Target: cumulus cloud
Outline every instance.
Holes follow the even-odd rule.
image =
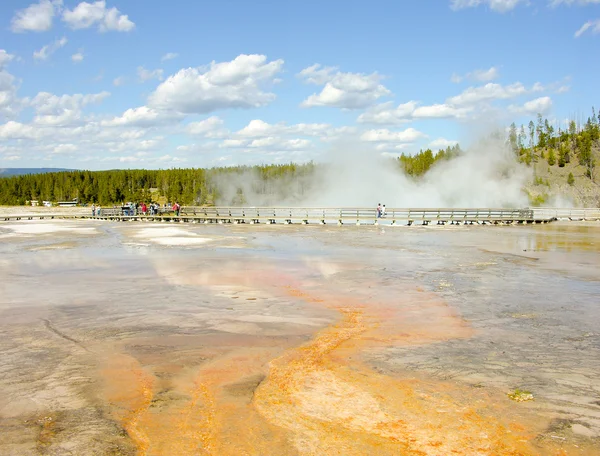
[[[166,61],[174,59],[178,57],[178,55],[177,53],[173,53],[169,52],[171,53],[166,53],[166,54],[162,56],[161,61]]]
[[[408,128],[402,131],[391,131],[387,129],[374,129],[365,131],[360,137],[361,140],[369,142],[386,142],[407,143],[412,142],[418,139],[425,138],[427,135],[413,128]]]
[[[551,110],[552,106],[552,102],[551,97],[545,96],[526,102],[522,106],[517,105],[513,105],[509,106],[509,111],[516,114],[524,114],[532,116],[539,113],[545,115]]]
[[[481,5],[486,5],[493,11],[499,13],[505,13],[514,9],[518,4],[527,4],[529,0],[450,0],[450,8],[456,11],[467,8],[477,7]]]
[[[596,34],[600,33],[600,19],[596,19],[598,20],[591,20],[585,23],[575,32],[574,37],[578,38],[589,30],[592,34]]]
[[[278,60],[267,62],[267,57],[263,55],[240,55],[231,61],[218,63],[213,61],[208,67],[183,69],[168,78],[158,86],[156,90],[149,96],[148,102],[149,106],[159,109],[176,111],[187,114],[205,114],[219,109],[236,108],[253,108],[267,105],[275,99],[275,94],[263,90],[264,85],[272,83],[275,75],[281,71],[284,61]]]
[[[53,54],[58,50],[66,45],[68,41],[66,37],[62,37],[49,44],[44,46],[38,51],[34,51],[33,55],[34,59],[39,60],[46,60]]]
[[[329,106],[345,109],[358,109],[367,107],[380,98],[392,94],[381,82],[382,77],[376,73],[369,74],[351,73],[341,73],[334,67],[322,67],[318,63],[302,70],[298,75],[307,83],[324,86],[320,93],[311,95],[301,103],[301,107]]]
[[[505,86],[495,83],[489,83],[482,86],[470,87],[457,96],[451,97],[446,101],[451,104],[457,106],[472,104],[484,101],[499,99],[507,99],[516,97],[528,93],[528,91],[523,84],[518,82],[516,83]],[[541,90],[541,85],[534,85],[531,90],[536,91]]]
[[[104,0],[100,0],[93,3],[83,2],[79,3],[73,10],[65,9],[62,15],[62,20],[71,28],[75,30],[81,29],[85,29],[96,26],[100,32],[112,31],[127,32],[131,31],[135,28],[135,24],[130,20],[127,15],[121,14],[116,7],[108,9]]]
[[[22,104],[17,95],[18,86],[15,77],[7,71],[3,69],[3,66],[13,58],[10,54],[4,54],[0,53],[0,117],[5,118],[13,118],[19,113]]]
[[[358,117],[357,121],[360,123],[365,123],[387,125],[395,125],[407,122],[416,119],[449,118],[456,118],[458,119],[466,117],[473,109],[469,107],[456,107],[445,104],[437,104],[426,106],[418,106],[418,102],[414,101],[411,101],[394,107],[392,102],[383,103],[370,108]]]
[[[137,68],[138,79],[139,77],[140,82],[145,82],[152,79],[156,79],[162,82],[163,78],[163,69],[148,70],[141,66]]]
[[[569,6],[574,5],[578,5],[582,6],[596,4],[600,4],[600,0],[551,0],[550,2],[550,6],[552,7],[556,7],[560,5],[565,5]]]
[[[196,136],[212,139],[221,139],[217,146],[222,149],[236,149],[242,152],[263,153],[269,155],[270,159],[278,160],[290,157],[289,153],[293,154],[296,160],[305,160],[306,156],[297,155],[302,151],[309,151],[315,148],[315,138],[326,141],[352,130],[347,127],[334,127],[328,124],[302,123],[288,125],[284,122],[272,124],[259,119],[251,120],[245,127],[233,132],[225,128],[223,120],[217,116],[213,116],[198,122],[190,123],[186,128],[187,133]],[[181,150],[198,150],[200,146],[195,145],[191,149],[187,147]]]
[[[0,49],[0,71],[3,70],[6,65],[14,59],[14,55],[7,53],[7,51],[3,49]]]
[[[189,134],[196,135],[200,135],[206,137],[218,137],[222,136],[225,132],[223,127],[225,122],[217,116],[212,116],[208,118],[201,121],[191,123],[187,125],[186,130]]]
[[[119,76],[113,80],[113,85],[119,87],[117,86],[121,86],[125,84],[126,78],[122,76]]]
[[[84,59],[84,54],[81,52],[77,52],[79,53],[76,53],[71,56],[71,60],[75,63],[78,63],[83,61]]]
[[[109,120],[102,121],[101,125],[109,127],[112,126],[138,126],[147,127],[163,125],[180,120],[182,117],[175,113],[162,111],[144,106],[135,108],[131,108],[125,111],[121,116],[117,116]]]
[[[434,140],[429,144],[429,148],[434,149],[446,149],[447,147],[454,146],[458,144],[458,141],[454,140],[449,140],[442,137],[441,137]]]
[[[489,69],[485,70],[478,69],[463,76],[455,74],[452,74],[451,81],[455,83],[459,83],[466,79],[469,80],[473,80],[479,82],[486,82],[491,81],[499,77],[499,71],[497,67],[490,67]]]
[[[40,0],[39,3],[32,4],[26,8],[17,11],[11,21],[11,30],[14,32],[28,32],[26,31],[41,32],[46,31],[51,29],[54,16],[58,13],[62,4],[62,0]]]
[[[309,124],[303,123],[288,126],[284,121],[277,124],[271,124],[259,119],[255,119],[250,121],[248,125],[236,132],[236,135],[240,137],[264,137],[268,136],[289,134],[307,136],[320,136],[326,134],[328,130],[332,129],[332,126],[328,124],[321,124],[313,123]]]
[[[58,96],[54,94],[46,92],[40,92],[32,99],[27,101],[30,106],[34,108],[36,115],[34,118],[34,124],[62,126],[78,124],[83,121],[82,114],[83,107],[93,104],[99,104],[111,94],[105,91],[94,94],[78,94]]]

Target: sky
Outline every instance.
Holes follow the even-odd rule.
[[[60,167],[85,169],[201,167],[323,161],[334,148],[349,141],[372,157],[411,154],[430,147],[434,150],[458,143],[465,147],[491,128],[504,128],[512,122],[525,125],[540,112],[558,127],[570,119],[585,120],[600,103],[600,0],[405,0],[337,1],[229,0],[211,1],[113,0],[85,2],[66,0],[2,0],[0,7],[0,167]]]

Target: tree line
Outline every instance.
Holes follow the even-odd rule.
[[[24,205],[29,200],[48,201],[69,201],[75,198],[81,203],[108,205],[118,204],[129,201],[157,202],[161,200],[169,202],[178,202],[183,205],[211,205],[220,200],[222,183],[230,179],[236,181],[241,175],[245,179],[251,175],[253,182],[252,189],[254,193],[269,195],[274,192],[283,192],[281,182],[293,182],[298,178],[312,176],[319,165],[310,162],[306,164],[296,164],[226,167],[206,169],[199,168],[152,170],[67,171],[50,173],[22,175],[0,178],[0,205]],[[433,164],[441,160],[447,160],[463,153],[458,145],[434,152],[429,148],[412,156],[402,154],[398,159],[398,165],[408,175],[418,177],[427,172]],[[245,201],[240,188],[233,199],[223,204],[241,204]]]
[[[251,173],[259,181],[266,184],[262,186],[265,192],[269,191],[268,183],[284,177],[295,178],[313,173],[315,165],[311,164],[292,164],[276,165],[226,167],[207,169],[196,168],[157,170],[70,171],[40,174],[23,175],[0,178],[0,205],[22,205],[31,200],[46,201],[69,201],[75,198],[81,203],[97,203],[103,205],[112,205],[128,201],[137,202],[156,202],[160,199],[169,202],[178,202],[183,205],[211,205],[220,198],[219,183],[228,178]]]

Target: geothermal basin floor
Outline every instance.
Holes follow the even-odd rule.
[[[75,454],[126,455],[600,455],[600,224],[559,223],[532,226],[358,227],[239,225],[150,226],[143,223],[113,224],[93,220],[0,222],[0,455]]]

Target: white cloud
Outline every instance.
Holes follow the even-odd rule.
[[[466,116],[471,110],[470,108],[459,108],[445,104],[433,104],[435,105],[418,107],[412,114],[414,118],[462,118]]]
[[[24,139],[35,138],[35,129],[29,125],[23,124],[19,122],[13,121],[8,121],[7,123],[0,125],[0,138],[5,139]]]
[[[579,5],[583,6],[595,4],[600,4],[600,0],[551,0],[550,2],[550,6],[552,7],[556,7],[563,4],[569,6],[576,4],[574,5]]]
[[[412,142],[418,139],[425,138],[425,134],[413,128],[409,128],[402,131],[391,131],[387,129],[366,130],[360,137],[361,140],[369,142],[392,142],[405,143]]]
[[[301,103],[302,107],[328,106],[346,109],[357,109],[364,108],[372,104],[378,99],[391,93],[385,86],[380,83],[381,76],[376,73],[368,75],[357,73],[341,73],[334,67],[322,67],[318,63],[302,70],[298,75],[308,83],[324,86],[320,93],[311,95]]]
[[[491,81],[499,77],[499,71],[497,67],[490,67],[489,69],[485,70],[478,69],[472,72],[467,73],[466,75],[462,76],[455,74],[452,75],[451,80],[454,83],[459,83],[466,79],[481,82],[486,82]]]
[[[0,71],[3,70],[6,65],[14,59],[14,55],[10,54],[7,53],[5,49],[0,49]]]
[[[374,106],[358,117],[357,121],[360,123],[365,123],[387,125],[395,125],[407,122],[416,119],[441,118],[464,118],[471,112],[472,108],[468,107],[456,107],[445,104],[437,104],[426,106],[418,106],[418,102],[414,101],[409,101],[394,108],[392,102],[389,102]]]
[[[35,108],[36,112],[39,114],[57,114],[67,109],[72,110],[80,110],[87,105],[100,103],[111,94],[108,92],[104,91],[96,94],[78,94],[58,96],[47,92],[40,92],[30,101],[30,105]]]
[[[94,94],[78,94],[58,96],[47,92],[39,92],[32,100],[28,100],[30,105],[35,109],[36,115],[34,118],[34,124],[38,125],[53,126],[70,126],[83,123],[85,120],[82,113],[84,107],[91,104],[99,104],[111,94],[108,92],[102,92]]]
[[[138,126],[147,127],[164,125],[170,122],[174,122],[180,120],[182,117],[176,114],[157,110],[144,106],[135,108],[131,108],[127,110],[120,116],[115,117],[109,120],[102,121],[101,126]]]
[[[50,30],[52,26],[53,18],[62,5],[62,0],[40,0],[39,3],[32,4],[26,8],[17,11],[11,21],[11,30],[14,32],[24,32],[28,31],[41,32]]]
[[[186,128],[187,132],[193,135],[201,135],[207,137],[218,137],[222,134],[223,130],[224,121],[220,118],[216,116],[212,116],[208,118],[201,121],[189,123]]]
[[[135,24],[129,19],[127,15],[121,14],[115,7],[107,9],[105,0],[101,0],[93,3],[83,2],[79,3],[73,10],[65,9],[62,16],[62,20],[67,23],[69,27],[75,30],[89,28],[97,25],[101,32],[111,31],[128,32],[135,28]]]
[[[186,161],[186,159],[181,158],[167,154],[162,156],[157,159],[157,161],[162,162],[180,163]]]
[[[0,63],[0,117],[5,118],[12,118],[16,116],[20,110],[22,104],[17,95],[17,88],[18,90],[17,82],[14,76],[2,68],[2,64],[10,60],[6,56],[4,62]]]
[[[51,43],[42,47],[39,51],[34,51],[33,55],[34,59],[39,60],[46,60],[54,53],[58,50],[66,45],[68,41],[66,37],[61,37],[63,38],[58,39]]]
[[[119,87],[117,86],[121,86],[125,84],[126,78],[122,76],[119,76],[113,80],[113,85]]]
[[[454,140],[449,140],[441,137],[429,143],[429,148],[434,149],[445,149],[448,147],[458,144],[458,141]]]
[[[255,119],[250,121],[248,125],[236,132],[235,136],[241,138],[256,138],[285,135],[314,136],[328,136],[340,133],[329,124],[308,123],[303,123],[288,125],[284,122],[275,124],[271,124],[259,119]]]
[[[166,53],[166,54],[162,56],[161,61],[166,61],[174,59],[178,57],[178,55],[177,53],[173,53],[169,52],[171,53]]]
[[[600,19],[596,19],[598,20],[591,20],[585,23],[575,32],[574,37],[578,38],[583,34],[589,30],[592,34],[596,34],[600,33]]]
[[[402,123],[410,121],[412,114],[417,107],[418,102],[414,101],[410,101],[399,105],[395,108],[393,106],[393,102],[388,102],[376,105],[370,108],[364,113],[359,116],[357,120],[360,123],[368,123],[390,125]]]
[[[76,63],[82,62],[84,59],[84,54],[81,52],[77,52],[79,53],[74,54],[71,56],[71,60]]]
[[[312,141],[305,139],[284,139],[273,137],[267,137],[253,140],[246,146],[250,148],[257,148],[273,150],[304,150],[310,148],[312,145]]]
[[[474,87],[470,87],[457,96],[451,97],[446,101],[449,105],[460,106],[479,103],[478,102],[500,99],[510,99],[528,93],[528,91],[523,84],[519,82],[506,86],[495,83],[489,83],[482,86]],[[532,89],[533,91],[537,91],[541,89],[541,85],[535,85]]]
[[[244,147],[247,143],[247,141],[238,139],[224,139],[219,147],[226,148],[231,148]]]
[[[76,145],[69,143],[65,143],[67,144],[59,144],[53,147],[53,153],[58,154],[67,154],[75,152],[79,149]]]
[[[140,82],[144,82],[152,79],[156,79],[162,82],[163,78],[163,69],[148,70],[141,66],[137,67],[137,72]]]
[[[148,104],[155,108],[175,111],[188,114],[196,113],[203,114],[220,109],[235,108],[252,108],[266,105],[275,99],[275,94],[263,91],[262,86],[272,82],[275,75],[281,71],[283,64],[283,60],[268,61],[265,55],[240,55],[231,61],[218,63],[213,61],[207,68],[191,68],[183,69],[168,78],[150,95]]]
[[[454,11],[468,8],[477,7],[481,5],[486,5],[493,11],[499,13],[505,13],[514,9],[518,4],[527,4],[529,0],[450,0],[450,6]]]
[[[552,106],[552,101],[550,97],[546,96],[529,101],[525,103],[521,106],[513,105],[509,106],[509,111],[516,114],[525,114],[530,116],[535,115],[539,113],[545,115],[551,110]]]

